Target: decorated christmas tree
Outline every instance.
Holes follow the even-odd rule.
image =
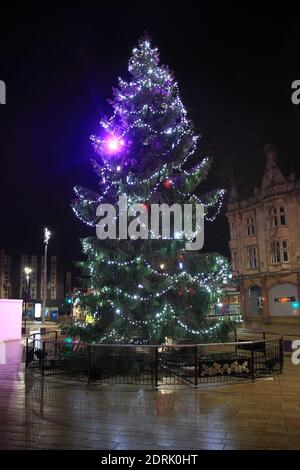
[[[119,197],[125,197],[128,205],[142,204],[143,220],[151,214],[153,204],[178,204],[205,205],[205,221],[213,221],[220,210],[224,190],[216,190],[201,196],[198,186],[206,178],[212,162],[208,156],[200,160],[195,153],[198,139],[180,97],[177,83],[168,67],[160,64],[157,48],[152,48],[148,38],[143,38],[133,51],[128,68],[130,76],[129,82],[119,78],[118,85],[113,91],[113,98],[110,102],[113,109],[111,117],[102,119],[100,133],[91,137],[96,154],[92,163],[99,180],[99,189],[96,193],[80,186],[75,187],[76,198],[72,205],[75,214],[92,229],[89,237],[82,240],[83,250],[88,259],[81,264],[88,278],[88,290],[76,301],[85,306],[95,319],[95,323],[89,327],[97,340],[102,342],[159,343],[169,340],[181,342],[192,341],[197,342],[219,337],[226,327],[224,322],[207,323],[205,317],[213,303],[217,302],[229,275],[227,260],[218,254],[206,254],[201,251],[186,249],[187,237],[184,231],[174,231],[176,220],[172,221],[173,237],[151,237],[151,228],[139,225],[144,235],[137,239],[130,239],[124,236],[124,227],[116,221],[116,239],[99,239],[96,235],[96,227],[99,222],[98,205],[111,204],[120,211]],[[196,187],[198,196],[194,194]]]

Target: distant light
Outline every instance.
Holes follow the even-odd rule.
[[[295,309],[299,309],[300,307],[300,302],[298,301],[296,301],[292,303],[292,308]]]
[[[223,303],[219,303],[221,302],[217,303],[217,306],[221,308],[222,306],[223,308]]]
[[[165,268],[165,264],[163,263],[160,264],[160,269],[164,270],[163,269]]]
[[[105,144],[107,149],[110,153],[116,153],[120,152],[125,143],[124,139],[120,138],[116,136],[112,136],[105,140]],[[121,170],[116,170],[119,171]]]
[[[70,337],[66,337],[64,340],[64,342],[68,343],[72,343],[73,341],[74,340]]]
[[[280,303],[285,303],[290,302],[290,298],[288,297],[280,297],[279,300]]]
[[[41,303],[35,303],[34,310],[34,317],[36,318],[40,318],[41,316]]]
[[[32,269],[28,267],[26,267],[25,266],[24,271],[27,277],[28,275],[29,277],[29,275],[32,271]]]
[[[112,151],[114,151],[118,149],[119,145],[118,140],[116,139],[109,139],[109,140],[107,144],[108,148]]]
[[[117,315],[118,313],[118,316],[121,312],[121,311],[118,307],[115,311]]]
[[[51,236],[51,232],[49,231],[47,227],[45,227],[44,230],[44,243],[47,245]]]

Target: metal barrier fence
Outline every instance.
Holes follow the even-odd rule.
[[[59,331],[50,331],[48,332],[36,333],[32,334],[26,338],[26,355],[25,364],[27,369],[29,364],[33,365],[34,364],[38,366],[42,365],[41,364],[43,341],[51,340],[56,342],[61,341],[65,338]]]
[[[137,384],[154,386],[188,384],[195,386],[205,383],[211,383],[247,379],[254,379],[282,373],[284,356],[283,351],[283,337],[278,337],[249,341],[238,340],[227,343],[217,343],[178,345],[122,345],[88,344],[77,342],[73,342],[56,334],[53,338],[45,337],[28,338],[26,350],[26,365],[43,376],[54,375],[59,375],[69,376],[77,380],[99,384]]]

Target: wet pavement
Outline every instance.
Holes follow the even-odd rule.
[[[167,388],[157,391],[139,386],[88,386],[70,380],[64,381],[54,377],[41,378],[30,373],[24,373],[24,366],[21,362],[22,346],[20,342],[0,343],[0,449],[219,449],[300,449],[300,366],[292,365],[290,356],[285,357],[284,374],[276,378],[246,383],[206,386],[196,389],[185,386]]]

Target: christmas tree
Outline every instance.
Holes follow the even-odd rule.
[[[143,38],[133,51],[128,68],[130,76],[129,82],[119,78],[118,87],[114,88],[111,103],[113,110],[112,116],[101,121],[101,134],[91,137],[97,155],[92,163],[99,180],[99,191],[95,192],[79,186],[75,187],[76,198],[72,205],[75,214],[90,227],[96,227],[100,217],[96,215],[99,204],[108,203],[118,207],[119,196],[125,197],[129,205],[141,203],[145,214],[150,216],[152,204],[205,204],[205,220],[214,220],[221,207],[224,190],[216,190],[201,197],[195,195],[194,191],[206,177],[212,162],[207,156],[195,165],[197,137],[181,100],[177,84],[170,70],[159,62],[158,50],[151,47],[149,38]],[[159,343],[170,337],[173,341],[203,341],[220,335],[224,328],[224,323],[206,324],[205,316],[211,305],[218,300],[229,275],[227,260],[218,254],[205,254],[199,251],[190,251],[186,249],[187,236],[181,231],[174,233],[171,239],[145,237],[137,239],[121,239],[120,228],[117,224],[118,239],[98,239],[95,234],[82,240],[83,250],[88,260],[81,264],[89,278],[89,289],[79,300],[95,316],[95,324],[89,327],[97,340],[106,342]]]

